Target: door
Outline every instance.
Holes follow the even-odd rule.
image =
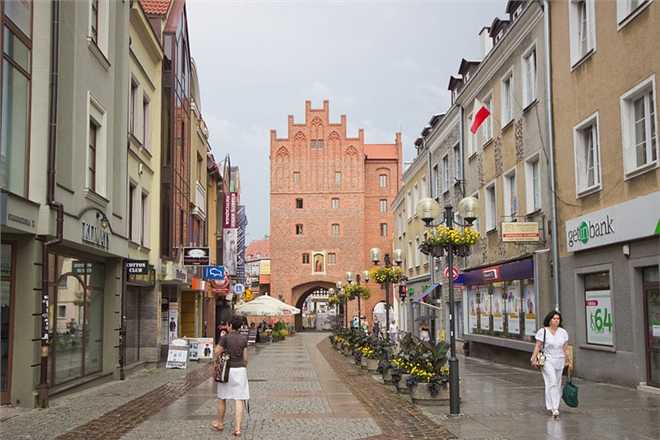
[[[0,365],[0,404],[5,404],[10,402],[12,354],[13,344],[13,281],[14,277],[13,250],[13,245],[6,243],[2,243],[0,254],[1,260],[0,267],[1,271],[0,276],[0,334],[1,338],[0,343],[1,356]]]
[[[195,298],[196,292],[182,292],[181,308],[180,333],[179,337],[196,337],[195,328]]]
[[[642,268],[643,294],[645,299],[646,321],[647,379],[648,384],[653,386],[660,387],[660,279],[658,266]]]

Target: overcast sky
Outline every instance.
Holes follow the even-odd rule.
[[[303,122],[305,99],[311,99],[313,108],[321,108],[323,99],[330,99],[330,120],[339,122],[339,115],[347,114],[349,136],[356,136],[358,128],[365,128],[366,143],[393,143],[396,130],[403,133],[404,161],[414,159],[413,142],[433,114],[444,112],[449,105],[448,81],[450,75],[457,72],[461,58],[480,59],[478,32],[496,16],[505,17],[506,0],[370,1],[261,1],[187,0],[188,16],[192,55],[198,67],[203,115],[210,132],[210,140],[216,159],[221,160],[229,153],[233,165],[240,166],[241,188],[241,203],[246,205],[248,220],[248,241],[261,238],[269,232],[269,129],[276,129],[280,137],[286,136],[287,114],[293,114],[296,122]]]

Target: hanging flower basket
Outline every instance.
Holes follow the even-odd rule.
[[[470,247],[478,242],[480,234],[471,228],[464,228],[460,231],[454,228],[449,228],[443,225],[440,225],[426,232],[424,241],[419,245],[419,249],[422,253],[436,257],[442,257],[451,244],[453,253],[458,256],[466,256],[470,254]]]
[[[349,284],[344,287],[344,294],[350,301],[359,297],[362,299],[369,299],[370,295],[370,291],[367,287],[363,285],[353,284]]]
[[[374,267],[371,271],[370,275],[378,284],[393,283],[399,283],[403,275],[403,270],[399,267]]]

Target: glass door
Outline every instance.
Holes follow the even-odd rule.
[[[647,381],[649,385],[660,387],[660,279],[658,266],[642,268],[643,294],[645,298],[647,343],[646,345],[647,355]]]
[[[0,334],[1,338],[0,343],[1,356],[0,365],[0,404],[10,403],[11,364],[13,321],[12,317],[13,315],[13,291],[12,287],[13,273],[13,253],[12,245],[7,243],[2,243],[0,253],[0,329]]]

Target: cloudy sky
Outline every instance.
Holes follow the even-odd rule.
[[[396,130],[403,133],[404,159],[409,162],[414,156],[413,142],[433,114],[444,112],[449,104],[448,81],[451,74],[457,71],[461,58],[479,59],[478,32],[496,16],[504,17],[506,0],[459,0],[341,1],[307,0],[301,1],[187,0],[192,57],[196,60],[200,78],[203,115],[209,127],[211,144],[218,161],[229,154],[233,164],[240,166],[241,184],[241,203],[246,205],[249,224],[248,240],[259,239],[269,232],[269,129],[277,129],[279,137],[286,134],[287,114],[293,114],[296,121],[303,121],[305,99],[310,99],[314,108],[321,107],[323,99],[330,99],[331,120],[338,121],[340,114],[347,114],[349,135],[357,135],[358,128],[364,128],[367,143],[393,142]]]

